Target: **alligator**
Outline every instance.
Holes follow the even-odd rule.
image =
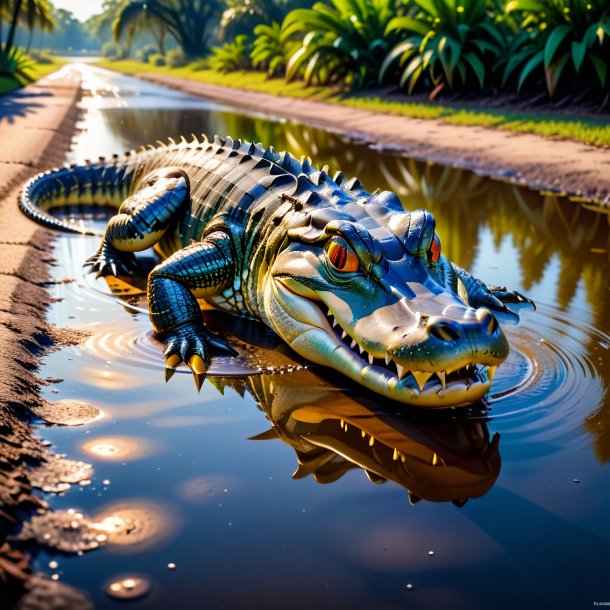
[[[357,178],[348,179],[340,170],[331,177],[327,166],[317,170],[310,159],[238,139],[193,137],[192,141],[172,139],[109,158],[50,170],[31,179],[23,188],[19,206],[26,215],[47,227],[78,233],[97,234],[78,222],[52,214],[54,207],[106,205],[119,210],[108,222],[98,249],[84,264],[98,276],[129,274],[138,266],[134,253],[153,247],[164,260],[149,273],[147,289],[150,318],[157,337],[164,343],[166,381],[183,362],[190,367],[199,390],[212,354],[236,354],[228,344],[205,328],[198,298],[224,311],[262,321],[308,361],[334,369],[380,396],[411,405],[438,408],[468,405],[482,398],[490,388],[496,368],[506,359],[510,347],[493,311],[518,317],[508,303],[533,303],[521,294],[485,284],[444,257],[432,214],[426,210],[407,211],[394,192],[368,192]]]

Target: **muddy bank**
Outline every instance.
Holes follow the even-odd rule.
[[[40,395],[39,386],[53,381],[38,378],[37,371],[41,356],[55,346],[74,342],[80,338],[74,332],[55,328],[47,323],[45,315],[51,299],[47,289],[53,257],[52,242],[55,235],[24,217],[18,210],[17,197],[22,184],[28,177],[62,163],[70,146],[78,113],[76,106],[80,95],[80,79],[77,73],[63,73],[61,79],[53,75],[23,89],[0,98],[0,342],[3,348],[0,352],[0,590],[4,608],[21,597],[20,608],[55,607],[89,607],[85,597],[64,585],[31,573],[29,556],[14,547],[7,537],[18,521],[17,514],[24,509],[46,512],[46,503],[34,492],[34,488],[45,489],[48,481],[72,483],[79,479],[77,463],[57,457],[35,433],[32,423],[47,405]]]
[[[257,112],[268,113],[285,118],[296,120],[342,133],[353,139],[367,141],[383,150],[396,150],[416,159],[471,170],[479,174],[527,186],[539,190],[547,190],[587,199],[606,206],[610,206],[610,150],[565,140],[548,139],[529,134],[520,134],[484,127],[452,125],[438,120],[421,120],[351,108],[319,101],[276,96],[147,73],[134,76],[213,100]],[[239,137],[241,134],[218,134]]]

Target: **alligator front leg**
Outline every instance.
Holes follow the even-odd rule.
[[[458,292],[463,299],[473,307],[487,307],[493,310],[509,314],[518,319],[520,317],[505,304],[520,304],[525,303],[531,305],[535,310],[535,305],[533,301],[516,291],[509,291],[504,287],[488,285],[473,276],[459,266],[452,264],[453,269],[458,279]]]
[[[142,251],[156,244],[184,206],[188,204],[189,196],[188,178],[182,170],[170,167],[150,173],[143,179],[139,189],[120,206],[118,214],[109,221],[101,244],[97,252],[87,260],[84,266],[91,266],[90,272],[96,272],[96,276],[125,274],[138,266],[133,252]]]
[[[194,244],[177,252],[154,269],[148,278],[148,297],[150,316],[156,334],[164,341],[165,347],[164,357],[166,361],[166,382],[173,375],[176,366],[183,362],[187,363],[193,374],[198,391],[203,381],[209,362],[210,350],[236,355],[234,350],[204,327],[202,315],[197,299],[218,294],[233,282],[236,265],[231,239],[226,233],[218,231],[209,235],[200,243]]]

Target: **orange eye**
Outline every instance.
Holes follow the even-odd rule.
[[[441,245],[440,240],[437,234],[435,232],[433,240],[431,244],[428,252],[429,260],[433,263],[438,263],[441,253]]]
[[[345,273],[358,271],[359,267],[359,262],[357,257],[355,254],[343,239],[339,238],[333,238],[327,247],[326,251],[328,260],[334,269]]]

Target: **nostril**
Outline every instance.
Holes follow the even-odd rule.
[[[484,330],[490,335],[494,334],[498,327],[498,323],[495,317],[488,309],[484,308],[479,308],[476,312],[476,316]]]
[[[454,323],[447,321],[440,321],[436,320],[428,325],[428,330],[431,335],[443,341],[453,341],[457,339],[461,336],[460,328]]]

